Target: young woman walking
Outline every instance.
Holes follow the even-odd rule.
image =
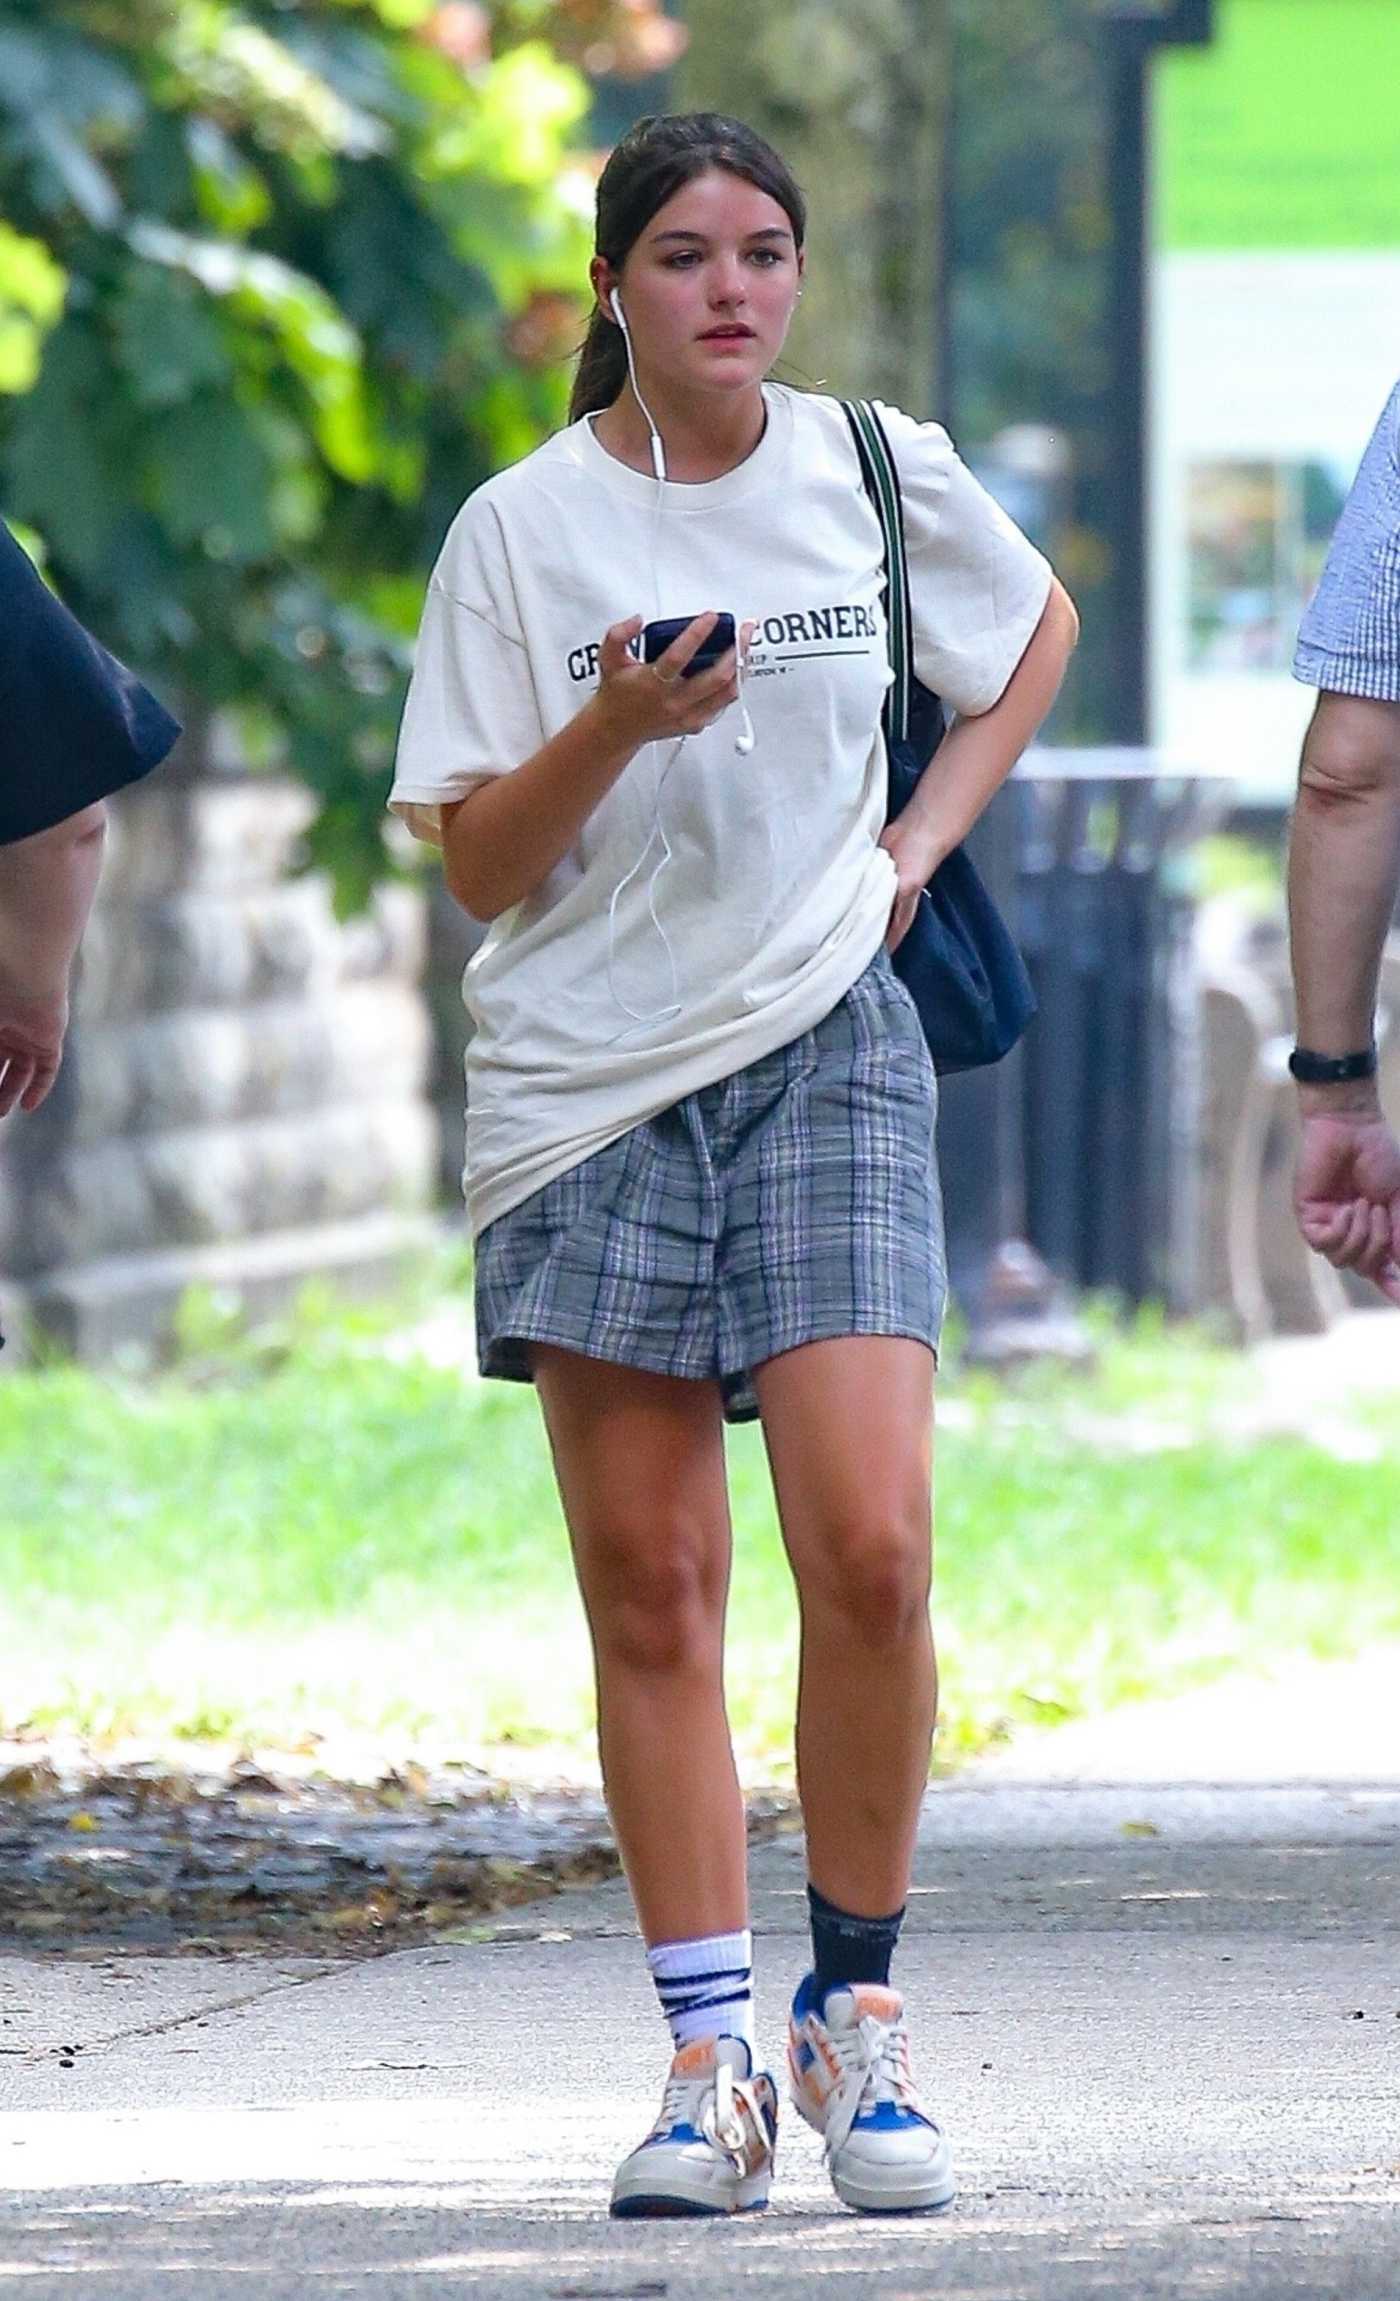
[[[767,382],[802,289],[804,200],[779,155],[739,122],[701,113],[644,120],[614,152],[599,182],[593,314],[566,430],[476,490],[451,527],[428,593],[391,804],[443,853],[448,887],[489,932],[470,965],[466,1176],[483,1372],[538,1386],[592,1640],[608,1805],[675,2050],[658,2120],[614,2181],[615,2214],[726,2213],[766,2203],[776,2127],[776,2088],[754,2058],[744,1816],[725,1712],[721,1661],[731,1545],[721,1422],[760,1417],[802,1616],[796,1756],[807,1843],[813,1959],[792,2003],[788,2064],[795,2107],[821,2134],[838,2196],[867,2211],[939,2208],[954,2194],[947,2141],[912,2084],[902,2000],[890,1984],[937,1704],[929,1615],[933,1382],[945,1287],[932,1067],[914,1010],[889,961],[924,884],[1001,784],[1053,701],[1078,626],[1046,563],[970,477],[940,427],[882,410],[903,491],[917,674],[960,714],[908,809],[884,825],[882,538],[840,404]]]

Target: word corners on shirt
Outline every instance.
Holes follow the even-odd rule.
[[[751,665],[756,669],[801,660],[812,660],[834,654],[863,654],[882,635],[873,610],[863,605],[841,604],[765,616],[757,621],[752,640]],[[566,662],[569,675],[575,684],[598,679],[601,643],[593,642],[570,651]],[[738,624],[751,619],[736,615]]]

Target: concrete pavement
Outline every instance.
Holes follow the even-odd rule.
[[[0,2271],[28,2295],[237,2296],[497,2294],[505,2301],[683,2301],[745,2289],[777,2298],[839,2280],[842,2296],[993,2295],[1004,2301],[1211,2294],[1397,2301],[1400,2269],[1400,1779],[1248,1787],[1048,1785],[972,1777],[930,1792],[900,1974],[913,2008],[916,2064],[954,2137],[963,2189],[955,2212],[933,2221],[879,2223],[847,2214],[830,2195],[814,2136],[787,2114],[772,2211],[747,2225],[610,2224],[603,2218],[611,2167],[650,2119],[666,2054],[623,1888],[585,1890],[519,1911],[475,1938],[352,1965],[283,1959],[0,1961]],[[789,1836],[753,1850],[760,2035],[778,2052],[785,2000],[805,1955],[801,1841]]]

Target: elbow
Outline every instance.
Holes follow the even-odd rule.
[[[467,915],[479,924],[488,925],[505,905],[493,903],[491,890],[483,884],[480,871],[480,846],[474,841],[468,842],[455,832],[458,820],[468,802],[464,799],[443,805],[441,812],[441,842],[444,878],[449,895]]]
[[[447,864],[444,870],[444,878],[449,894],[463,912],[479,925],[489,926],[508,905],[505,901],[497,899],[491,890],[480,883],[475,874],[463,874],[460,869]]]
[[[68,826],[75,845],[89,850],[102,848],[105,844],[108,822],[106,805],[100,801],[71,819]]]
[[[1326,693],[1321,695],[1304,743],[1299,780],[1300,798],[1327,810],[1400,799],[1400,705]]]
[[[1066,662],[1078,643],[1081,628],[1079,614],[1071,597],[1057,577],[1053,578],[1045,612]]]
[[[33,834],[21,844],[31,852],[46,852],[52,854],[88,854],[104,845],[107,826],[107,810],[103,801],[97,801],[41,831]]]
[[[466,798],[443,806],[441,815],[444,879],[450,896],[477,925],[488,926],[529,892],[528,887],[510,883],[510,858],[502,855],[489,820],[483,825],[480,808],[474,805],[479,794],[473,793]],[[459,825],[465,811],[472,811],[471,826]]]

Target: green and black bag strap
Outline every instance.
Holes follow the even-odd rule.
[[[879,518],[884,538],[886,575],[886,614],[890,663],[895,676],[885,702],[886,736],[893,743],[909,740],[913,649],[907,561],[902,508],[897,472],[884,430],[870,401],[843,399],[840,403],[853,435],[864,484]]]

